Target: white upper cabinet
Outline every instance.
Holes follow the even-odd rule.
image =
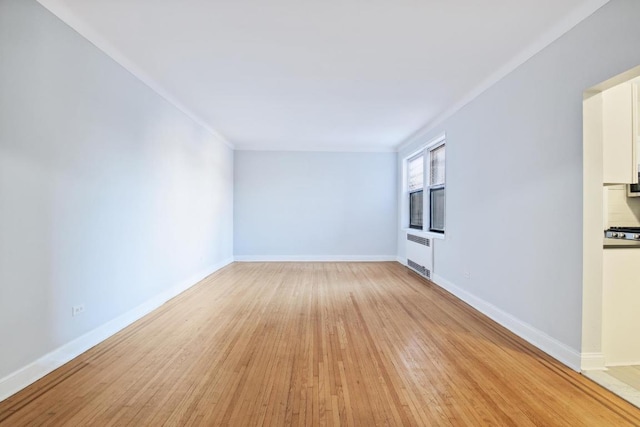
[[[638,183],[638,157],[637,153],[638,125],[638,84],[631,82],[625,82],[604,91],[596,97],[593,102],[601,103],[603,158],[603,180],[605,184],[625,184]]]

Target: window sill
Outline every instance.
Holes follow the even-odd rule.
[[[402,228],[401,230],[404,232],[410,233],[421,237],[429,237],[435,239],[445,240],[445,234],[447,233],[440,233],[428,231],[422,231],[417,229],[411,228]]]

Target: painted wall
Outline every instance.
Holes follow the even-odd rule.
[[[395,259],[396,245],[396,183],[397,178],[396,153],[284,152],[254,151],[236,151],[235,156],[234,244],[236,259]]]
[[[120,315],[189,278],[205,273],[233,257],[233,151],[216,139],[32,0],[1,0],[0,5],[0,379],[66,343]],[[84,304],[86,311],[81,316],[71,317],[72,305]]]
[[[436,128],[422,134],[399,153],[399,161],[421,144],[446,130],[447,138],[447,240],[435,242],[435,272],[438,276],[578,352],[581,348],[582,256],[582,94],[585,89],[640,64],[640,30],[636,17],[640,15],[640,2],[633,0],[613,0],[507,76]],[[399,234],[398,249],[400,256],[404,256],[404,233]],[[463,269],[468,269],[471,278],[465,278]]]

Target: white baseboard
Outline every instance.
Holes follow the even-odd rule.
[[[58,368],[146,315],[216,271],[233,262],[233,257],[211,266],[186,280],[150,299],[144,303],[83,335],[63,345],[26,366],[0,380],[0,401],[4,400]]]
[[[462,289],[443,278],[435,274],[432,281],[484,314],[541,350],[555,358],[572,369],[579,372],[581,367],[581,354],[577,351],[552,337],[482,299]]]
[[[235,261],[242,262],[377,262],[396,261],[397,257],[393,255],[313,255],[239,255],[235,257]]]
[[[407,266],[407,258],[398,256],[397,255],[396,260],[397,262],[405,266]]]
[[[606,370],[605,358],[603,353],[581,353],[581,371],[602,371]]]

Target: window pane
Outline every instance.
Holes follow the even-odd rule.
[[[409,224],[410,228],[414,228],[423,229],[423,191],[417,191],[410,194],[410,220]]]
[[[424,174],[424,157],[422,154],[418,156],[408,160],[408,188],[409,192],[418,190],[423,188]]]
[[[440,185],[445,183],[445,145],[441,145],[441,146],[435,149],[430,151],[430,185]]]
[[[430,230],[435,231],[439,231],[443,232],[445,226],[444,222],[445,214],[445,188],[440,188],[436,189],[430,189],[430,204],[431,208],[430,223]]]

